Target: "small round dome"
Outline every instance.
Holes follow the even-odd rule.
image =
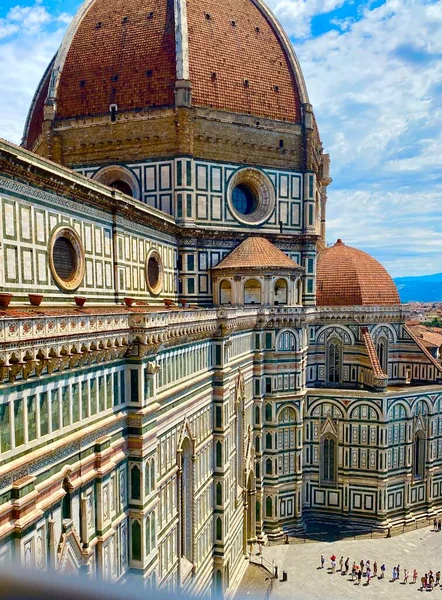
[[[317,305],[322,306],[382,305],[400,305],[400,299],[394,282],[383,266],[376,260],[368,254],[360,250],[345,245],[339,238],[335,245],[324,250],[318,255],[317,274]]]

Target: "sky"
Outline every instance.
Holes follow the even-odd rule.
[[[289,35],[301,64],[325,151],[330,154],[332,182],[328,195],[327,241],[331,243],[339,237],[346,243],[366,251],[382,262],[392,276],[423,275],[442,271],[442,0],[266,0]],[[16,143],[20,142],[27,111],[41,76],[60,43],[68,24],[81,3],[74,0],[1,0],[0,12],[0,136]]]

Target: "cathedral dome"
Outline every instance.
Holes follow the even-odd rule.
[[[381,305],[400,305],[400,299],[394,282],[383,266],[376,260],[368,254],[358,249],[347,246],[339,239],[334,246],[325,249],[318,255],[317,272],[317,304],[321,306]]]
[[[188,83],[192,106],[218,110],[295,123],[301,123],[301,105],[309,102],[300,68],[288,38],[268,8],[258,0],[116,0],[86,0],[71,24],[56,56],[44,75],[33,100],[25,128],[23,144],[32,150],[42,131],[44,119],[63,121],[109,115],[112,105],[118,113],[147,114],[154,109],[171,108],[176,105],[178,84]]]

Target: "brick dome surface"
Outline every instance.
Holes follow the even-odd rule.
[[[317,304],[321,306],[381,305],[400,305],[400,299],[394,282],[383,266],[376,260],[368,254],[360,250],[346,245],[339,239],[335,245],[324,250],[318,255],[317,270]]]
[[[24,137],[26,147],[31,148],[41,131],[44,104],[49,100],[56,108],[55,119],[67,119],[89,117],[108,114],[110,105],[115,103],[120,111],[142,111],[148,109],[175,106],[175,83],[179,78],[189,79],[192,86],[192,105],[290,122],[301,122],[299,86],[306,102],[304,84],[290,45],[276,20],[260,0],[185,0],[185,49],[180,45],[177,31],[182,30],[182,16],[177,16],[177,1],[164,0],[86,0],[66,35],[55,60],[51,88],[49,87],[50,72],[39,86],[29,114]],[[187,67],[184,77],[177,66],[184,54]]]

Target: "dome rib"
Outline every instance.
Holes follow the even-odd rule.
[[[335,245],[322,251],[318,256],[317,271],[317,305],[322,306],[384,305],[400,305],[400,299],[394,282],[383,266],[375,259],[368,254],[358,249],[347,246],[339,239]]]

